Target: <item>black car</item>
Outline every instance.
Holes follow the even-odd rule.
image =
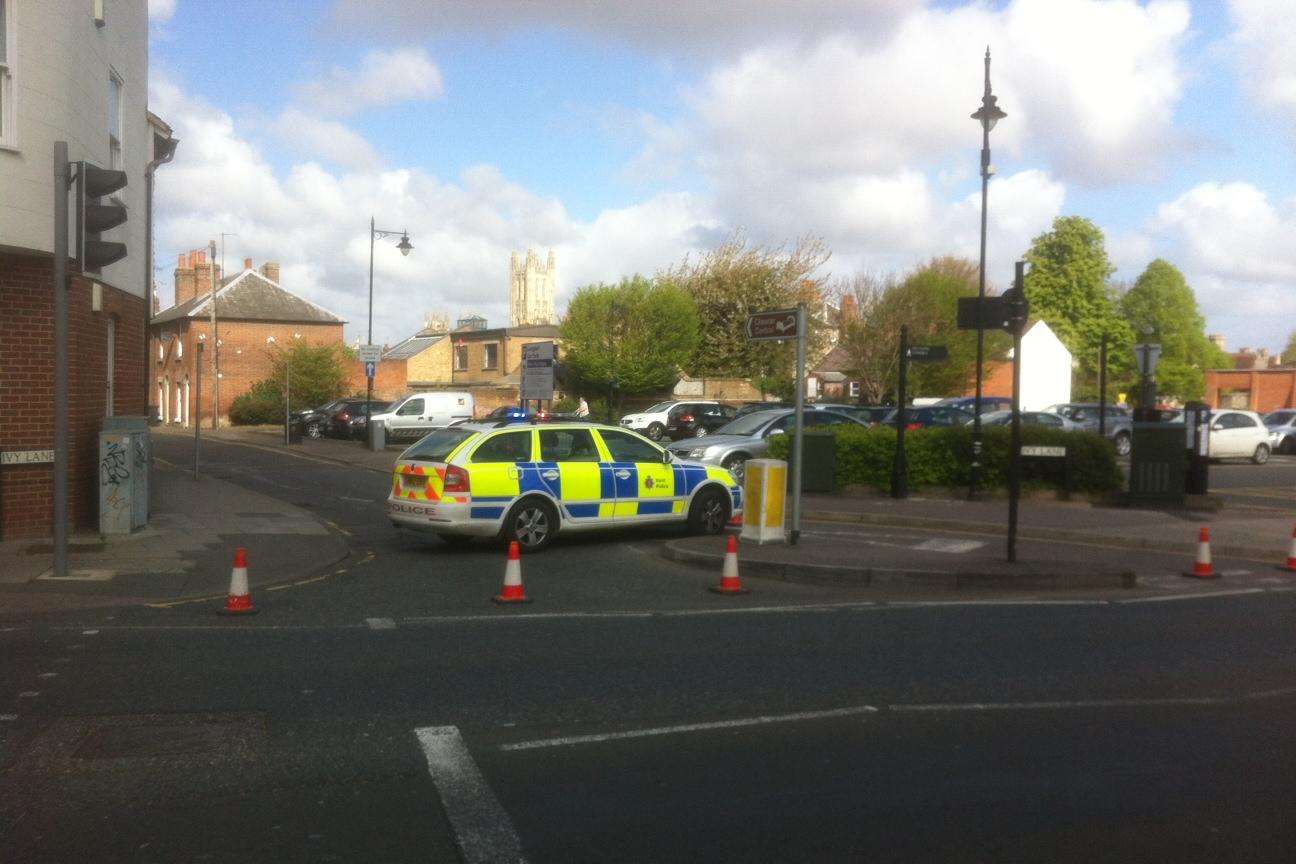
[[[366,399],[346,399],[336,406],[323,425],[323,434],[332,437],[352,437],[363,436],[367,429],[365,425],[366,409]],[[387,406],[388,402],[375,400],[369,403],[369,414],[380,414]],[[358,432],[352,422],[357,416],[360,420]]]
[[[1011,397],[983,395],[981,401],[981,415],[1004,410],[1011,410],[1012,402]],[[943,399],[936,403],[935,407],[954,407],[970,413],[975,413],[975,396],[968,397],[954,397]]]
[[[352,413],[347,423],[347,436],[364,441],[367,437],[368,416],[385,412],[390,408],[393,403],[382,401],[374,401],[370,403],[370,410],[368,415],[365,413],[364,402],[360,401],[358,410]]]
[[[341,397],[321,406],[302,410],[298,412],[298,417],[303,425],[304,434],[311,438],[319,438],[324,435],[331,415],[347,401],[347,397]]]
[[[972,422],[973,413],[954,407],[938,405],[906,409],[905,424],[906,430],[935,427],[949,427],[965,425]],[[898,426],[898,409],[893,409],[883,422],[892,426]]]
[[[672,408],[668,414],[665,435],[672,440],[678,440],[689,437],[700,437],[716,430],[734,418],[737,412],[732,407],[715,403],[680,403]]]
[[[739,417],[744,416],[759,411],[794,408],[796,404],[789,402],[749,402],[745,403],[739,408],[734,416]],[[808,408],[813,406],[807,405]]]

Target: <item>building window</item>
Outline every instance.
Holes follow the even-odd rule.
[[[108,122],[110,157],[110,168],[116,170],[123,169],[122,143],[123,81],[114,73],[110,71],[109,88]]]
[[[0,0],[0,146],[16,147],[14,93],[13,80],[14,70],[13,65],[16,60],[15,37],[16,27],[13,18],[13,0]]]
[[[495,343],[492,343],[483,345],[484,351],[483,369],[490,370],[498,368],[498,361],[499,345]]]
[[[861,388],[860,382],[856,381],[851,381],[849,384],[849,395],[853,398],[857,398],[860,396]]]
[[[158,360],[163,361],[165,357],[164,345],[160,340],[158,343]]]
[[[179,358],[183,356],[183,343],[181,339],[177,336],[175,339],[176,353],[175,357]]]
[[[454,367],[456,371],[465,371],[468,367],[468,349],[467,345],[462,344],[455,346],[455,363]]]

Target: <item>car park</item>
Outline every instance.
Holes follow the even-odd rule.
[[[905,429],[910,430],[937,427],[952,427],[970,424],[973,419],[973,413],[951,406],[933,406],[906,408],[905,421]],[[898,410],[893,408],[881,422],[891,426],[895,426],[899,423]]]
[[[676,407],[670,412],[666,429],[666,436],[673,440],[688,438],[702,437],[725,425],[735,417],[736,410],[729,406],[717,403],[688,403]]]
[[[1072,421],[1057,414],[1049,412],[1040,412],[1022,411],[1021,416],[1022,425],[1056,429],[1062,431],[1079,431],[1080,427]],[[1007,426],[1011,424],[1012,416],[1011,410],[986,413],[982,415],[982,425],[987,426]]]
[[[1208,454],[1211,459],[1236,458],[1248,458],[1255,464],[1260,465],[1268,461],[1271,451],[1269,430],[1259,415],[1253,411],[1233,410],[1212,411]]]
[[[1011,410],[1013,400],[1009,397],[982,395],[981,400],[981,412],[983,417],[988,413]],[[970,413],[975,413],[975,396],[965,396],[963,397],[951,397],[942,399],[935,403],[935,407],[954,407]]]
[[[686,524],[694,533],[717,534],[741,515],[743,502],[741,486],[725,469],[679,458],[633,431],[584,421],[522,426],[473,422],[433,431],[402,453],[396,462],[387,507],[389,518],[398,528],[436,535],[453,544],[476,537],[497,537],[518,542],[521,552],[539,552],[558,534],[601,528],[677,523]]]
[[[793,432],[795,421],[795,410],[782,410],[756,412],[736,418],[710,435],[698,440],[682,441],[669,445],[669,450],[679,458],[694,460],[725,468],[741,483],[745,475],[745,464],[748,459],[766,456],[772,437]],[[804,421],[806,428],[841,425],[866,426],[858,420],[836,412],[815,410],[805,412]]]
[[[384,422],[388,441],[423,437],[429,431],[449,426],[457,421],[468,421],[474,417],[474,399],[471,393],[432,391],[412,394],[399,400],[382,413],[373,416],[373,420]]]
[[[779,409],[790,409],[795,408],[795,404],[791,402],[769,401],[758,401],[756,402],[748,402],[741,405],[736,412],[735,417],[745,416],[754,412]],[[808,403],[805,407],[810,408],[815,407]]]
[[[349,398],[341,401],[321,422],[322,434],[331,437],[349,438],[356,436],[356,425],[352,422],[358,418],[362,420],[368,415],[377,415],[387,407],[388,403],[381,401],[368,402],[369,408],[366,413],[366,400],[362,398]],[[358,434],[363,435],[365,430],[361,429]]]
[[[1285,455],[1296,454],[1296,409],[1281,409],[1269,413],[1264,416],[1264,422],[1269,434],[1269,441],[1271,452]]]
[[[625,415],[620,420],[620,426],[640,432],[652,440],[659,441],[670,436],[673,429],[681,438],[683,433],[679,431],[690,424],[681,423],[680,417],[686,414],[694,417],[708,406],[719,406],[719,402],[712,400],[696,400],[688,401],[674,400],[654,404],[641,412]]]
[[[1106,437],[1112,441],[1118,456],[1129,456],[1132,444],[1133,417],[1129,406],[1121,404],[1106,406]],[[1059,403],[1045,408],[1047,412],[1057,414],[1075,423],[1081,431],[1099,432],[1099,405],[1095,403]]]
[[[324,435],[332,415],[344,402],[348,401],[348,397],[341,397],[323,405],[298,411],[297,415],[303,429],[303,433],[308,437],[318,439]]]
[[[868,425],[875,425],[884,421],[889,414],[894,410],[894,406],[864,405],[857,405],[838,403],[816,403],[813,407],[818,410],[826,410],[844,414]]]
[[[384,401],[373,401],[367,413],[362,401],[346,422],[346,436],[358,440],[367,440],[367,434],[369,417],[386,411],[391,403]]]

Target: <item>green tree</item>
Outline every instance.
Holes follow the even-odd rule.
[[[793,307],[804,301],[813,312],[819,308],[823,297],[824,277],[817,273],[830,255],[821,240],[803,237],[792,249],[752,245],[739,232],[695,262],[689,259],[657,275],[660,281],[680,287],[694,299],[705,339],[699,342],[692,357],[685,365],[691,376],[748,377],[771,386],[769,393],[791,388],[795,359],[794,343],[752,342],[746,338],[746,320],[752,312]],[[817,356],[826,342],[826,324],[811,314],[808,355]]]
[[[1044,320],[1078,361],[1080,374],[1075,388],[1081,397],[1093,396],[1097,389],[1099,351],[1102,337],[1107,335],[1109,347],[1109,379],[1115,383],[1127,379],[1132,358],[1129,348],[1134,342],[1134,335],[1118,308],[1116,292],[1107,282],[1114,271],[1107,254],[1102,231],[1089,219],[1072,216],[1055,218],[1051,230],[1035,238],[1025,256],[1031,267],[1026,277],[1025,288],[1033,316]]]
[[[590,396],[607,395],[615,381],[619,409],[621,397],[660,392],[676,384],[682,366],[693,355],[698,343],[699,317],[693,300],[685,291],[672,284],[655,283],[637,274],[614,285],[600,283],[580,288],[570,302],[561,327],[564,348],[563,365],[575,382],[577,391]]]
[[[316,345],[295,341],[288,347],[271,346],[272,374],[266,381],[266,386],[275,391],[282,409],[286,370],[289,376],[288,385],[292,411],[318,406],[345,394],[349,377],[348,368],[353,353],[342,344]]]
[[[1287,344],[1282,353],[1284,363],[1289,364],[1296,363],[1296,330],[1293,330],[1290,335]]]
[[[1120,308],[1131,330],[1140,339],[1161,343],[1162,352],[1156,373],[1159,395],[1173,397],[1186,401],[1201,399],[1205,389],[1204,370],[1228,366],[1228,356],[1207,338],[1204,319],[1199,311],[1195,295],[1180,271],[1167,261],[1156,259],[1149,264],[1120,301]]]

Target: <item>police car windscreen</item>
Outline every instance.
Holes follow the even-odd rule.
[[[476,433],[470,430],[447,428],[434,431],[422,439],[402,454],[401,458],[407,460],[430,461],[442,461],[462,442]]]

